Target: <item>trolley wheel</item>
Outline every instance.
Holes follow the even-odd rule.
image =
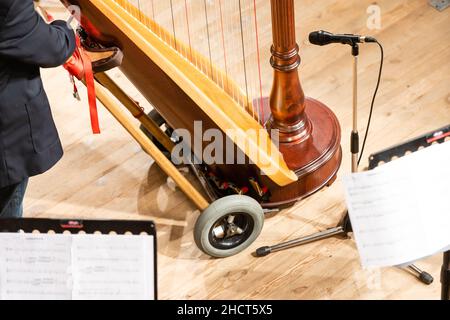
[[[194,230],[194,238],[197,245],[203,252],[213,257],[220,258],[228,257],[236,254],[244,250],[254,242],[261,232],[264,222],[264,212],[260,204],[252,198],[242,195],[231,195],[217,200],[210,205],[201,215],[197,221]]]
[[[165,133],[170,137],[172,133],[172,129],[168,127],[164,118],[154,109],[147,114],[159,127],[161,127],[166,126]],[[170,153],[152,134],[142,125],[140,125],[140,130],[157,146],[159,150],[163,152],[166,157],[170,159]]]

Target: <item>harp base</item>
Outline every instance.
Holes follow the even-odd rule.
[[[338,120],[332,111],[322,103],[312,98],[306,98],[305,109],[305,113],[309,122],[311,129],[309,136],[303,139],[302,142],[280,143],[279,148],[289,168],[295,172],[298,177],[298,181],[284,187],[280,187],[275,184],[265,176],[261,176],[262,183],[268,186],[271,192],[271,196],[268,202],[262,204],[264,208],[286,207],[322,189],[323,187],[331,185],[334,181],[342,160],[342,153],[340,145],[341,135],[341,130]]]

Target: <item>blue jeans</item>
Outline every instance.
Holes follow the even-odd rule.
[[[23,214],[23,201],[28,182],[28,179],[25,180],[17,184],[2,188],[0,188],[0,218],[21,218]]]

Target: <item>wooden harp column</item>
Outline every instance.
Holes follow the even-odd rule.
[[[305,114],[305,96],[301,86],[298,71],[301,60],[299,54],[299,48],[296,42],[294,0],[271,0],[273,43],[271,50],[272,55],[271,64],[274,70],[274,81],[270,101],[270,105],[272,116],[269,121],[269,128],[278,129],[280,134],[280,142],[294,142],[308,135],[310,127]]]
[[[298,71],[300,64],[299,47],[296,41],[294,0],[271,0],[273,35],[273,40],[271,64],[274,70],[274,78],[270,101],[271,116],[266,125],[268,129],[276,129],[279,133],[279,148],[289,168],[295,172],[298,177],[298,181],[284,188],[271,188],[272,192],[271,202],[273,206],[282,206],[305,197],[332,183],[340,166],[342,155],[340,145],[341,136],[339,123],[333,112],[322,103],[314,99],[305,97],[301,84]],[[266,180],[267,185],[271,183]]]

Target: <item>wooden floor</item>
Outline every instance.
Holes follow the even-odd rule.
[[[192,229],[199,212],[141,149],[103,109],[100,113],[103,133],[94,137],[90,132],[86,95],[80,84],[82,103],[73,99],[67,74],[60,68],[43,71],[43,77],[65,150],[65,157],[53,170],[31,180],[25,203],[26,216],[62,218],[151,219],[156,222],[158,231],[159,294],[162,299],[432,299],[438,299],[440,294],[439,276],[441,256],[430,257],[417,264],[435,276],[435,283],[430,286],[423,285],[407,272],[399,269],[362,270],[354,241],[335,238],[273,254],[265,258],[255,258],[250,254],[259,246],[273,244],[325,229],[336,224],[345,208],[341,178],[350,171],[349,156],[345,157],[337,182],[329,188],[266,220],[262,235],[248,250],[234,257],[220,260],[211,259],[197,249],[193,240]],[[366,9],[373,1],[297,0],[298,37],[302,56],[301,77],[305,93],[324,102],[332,108],[340,120],[344,135],[342,143],[344,152],[348,156],[351,121],[351,61],[350,48],[339,45],[316,47],[307,42],[307,35],[311,30],[322,29],[338,32],[374,34],[384,46],[386,54],[384,75],[377,102],[366,155],[450,123],[450,8],[441,13],[428,6],[427,0],[378,0],[382,13],[382,29],[369,31],[366,26]],[[360,123],[363,130],[376,79],[380,53],[376,45],[364,45],[361,50],[360,67]],[[146,109],[150,108],[120,73],[114,72],[115,76]],[[266,86],[270,86],[271,79],[266,79]]]

